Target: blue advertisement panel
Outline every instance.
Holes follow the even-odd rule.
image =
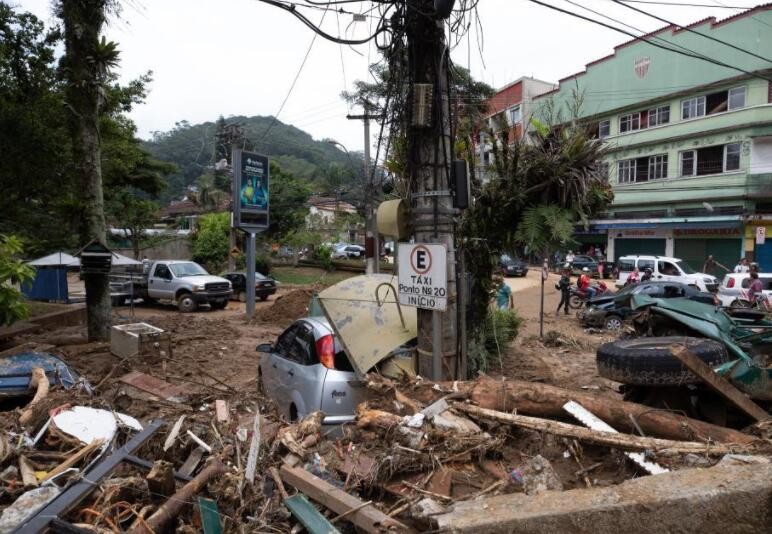
[[[234,226],[252,232],[258,232],[268,228],[269,196],[269,162],[268,157],[234,148],[232,157],[233,175],[233,187],[234,197],[233,202]]]

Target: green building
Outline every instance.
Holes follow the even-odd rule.
[[[700,271],[708,254],[713,254],[720,263],[732,268],[741,256],[760,262],[763,271],[772,271],[772,4],[766,4],[721,21],[711,18],[691,24],[688,29],[734,45],[737,49],[672,25],[616,47],[613,54],[588,64],[585,70],[561,80],[557,90],[535,98],[536,116],[544,119],[547,110],[566,110],[580,102],[578,117],[592,124],[609,147],[608,167],[616,199],[610,209],[588,227],[577,231],[576,239],[587,246],[601,246],[610,260],[626,254],[655,254],[680,257]],[[651,42],[701,55],[734,68],[726,67],[653,46]],[[720,268],[712,274],[722,275]]]

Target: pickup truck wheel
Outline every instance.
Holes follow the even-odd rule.
[[[183,294],[178,297],[178,308],[181,312],[186,313],[190,313],[196,311],[198,307],[197,303],[195,301],[190,294]]]
[[[268,295],[262,295],[258,297],[260,301],[266,301],[268,299]]]
[[[724,345],[716,341],[703,338],[675,336],[672,337],[648,337],[619,340],[601,345],[596,352],[596,362],[599,375],[605,378],[626,384],[646,386],[658,386],[692,384],[699,383],[700,379],[683,366],[670,352],[670,345],[686,343],[689,350],[713,368],[730,360]]]

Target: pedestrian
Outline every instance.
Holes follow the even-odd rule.
[[[763,284],[759,277],[759,273],[753,270],[750,274],[751,282],[748,291],[750,301],[751,305],[756,305],[759,297],[763,295]]]
[[[500,275],[496,275],[494,278],[494,283],[498,286],[495,299],[497,307],[500,309],[513,309],[514,307],[513,295],[511,289],[508,284],[505,283],[504,278]]]
[[[703,273],[713,275],[713,272],[716,266],[718,266],[725,270],[726,272],[730,272],[731,270],[716,260],[714,258],[712,254],[707,257],[703,266]]]
[[[562,261],[562,255],[561,253],[558,249],[554,254],[554,268],[557,270]]]
[[[570,249],[567,254],[565,259],[568,264],[572,264],[575,258],[575,257],[572,251]]]
[[[558,315],[562,306],[566,315],[570,314],[569,313],[570,285],[571,287],[570,275],[571,271],[567,263],[563,268],[561,277],[559,281],[556,285],[556,289],[560,291],[561,295],[561,299],[557,307],[555,314]]]
[[[743,257],[739,261],[737,265],[736,265],[734,269],[734,273],[747,273],[750,271],[750,267],[749,267],[747,258]]]
[[[630,285],[636,284],[640,282],[639,268],[635,267],[628,277],[625,283],[625,286]]]
[[[651,280],[652,278],[652,269],[647,267],[646,269],[645,267],[644,273],[641,278],[639,282],[646,282]]]

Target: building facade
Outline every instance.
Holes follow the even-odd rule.
[[[500,89],[486,101],[488,111],[480,128],[478,150],[479,163],[478,169],[485,178],[487,168],[492,164],[493,141],[490,136],[491,131],[503,135],[502,127],[506,129],[506,137],[509,143],[513,143],[521,139],[527,130],[528,121],[533,112],[533,101],[537,96],[552,91],[556,88],[556,84],[528,77],[521,77]]]
[[[763,270],[772,271],[772,241],[762,237],[772,230],[772,16],[772,4],[766,4],[721,21],[711,18],[694,23],[687,28],[736,46],[739,50],[672,25],[616,47],[613,54],[588,64],[585,70],[561,80],[557,90],[536,98],[536,115],[579,107],[579,119],[589,124],[610,150],[607,161],[615,198],[608,212],[577,232],[577,240],[587,245],[602,246],[609,260],[628,254],[655,254],[679,257],[700,271],[708,254],[731,269],[742,256],[759,262]],[[723,66],[656,47],[648,41],[704,56],[728,66]],[[721,268],[712,274],[723,275]]]

